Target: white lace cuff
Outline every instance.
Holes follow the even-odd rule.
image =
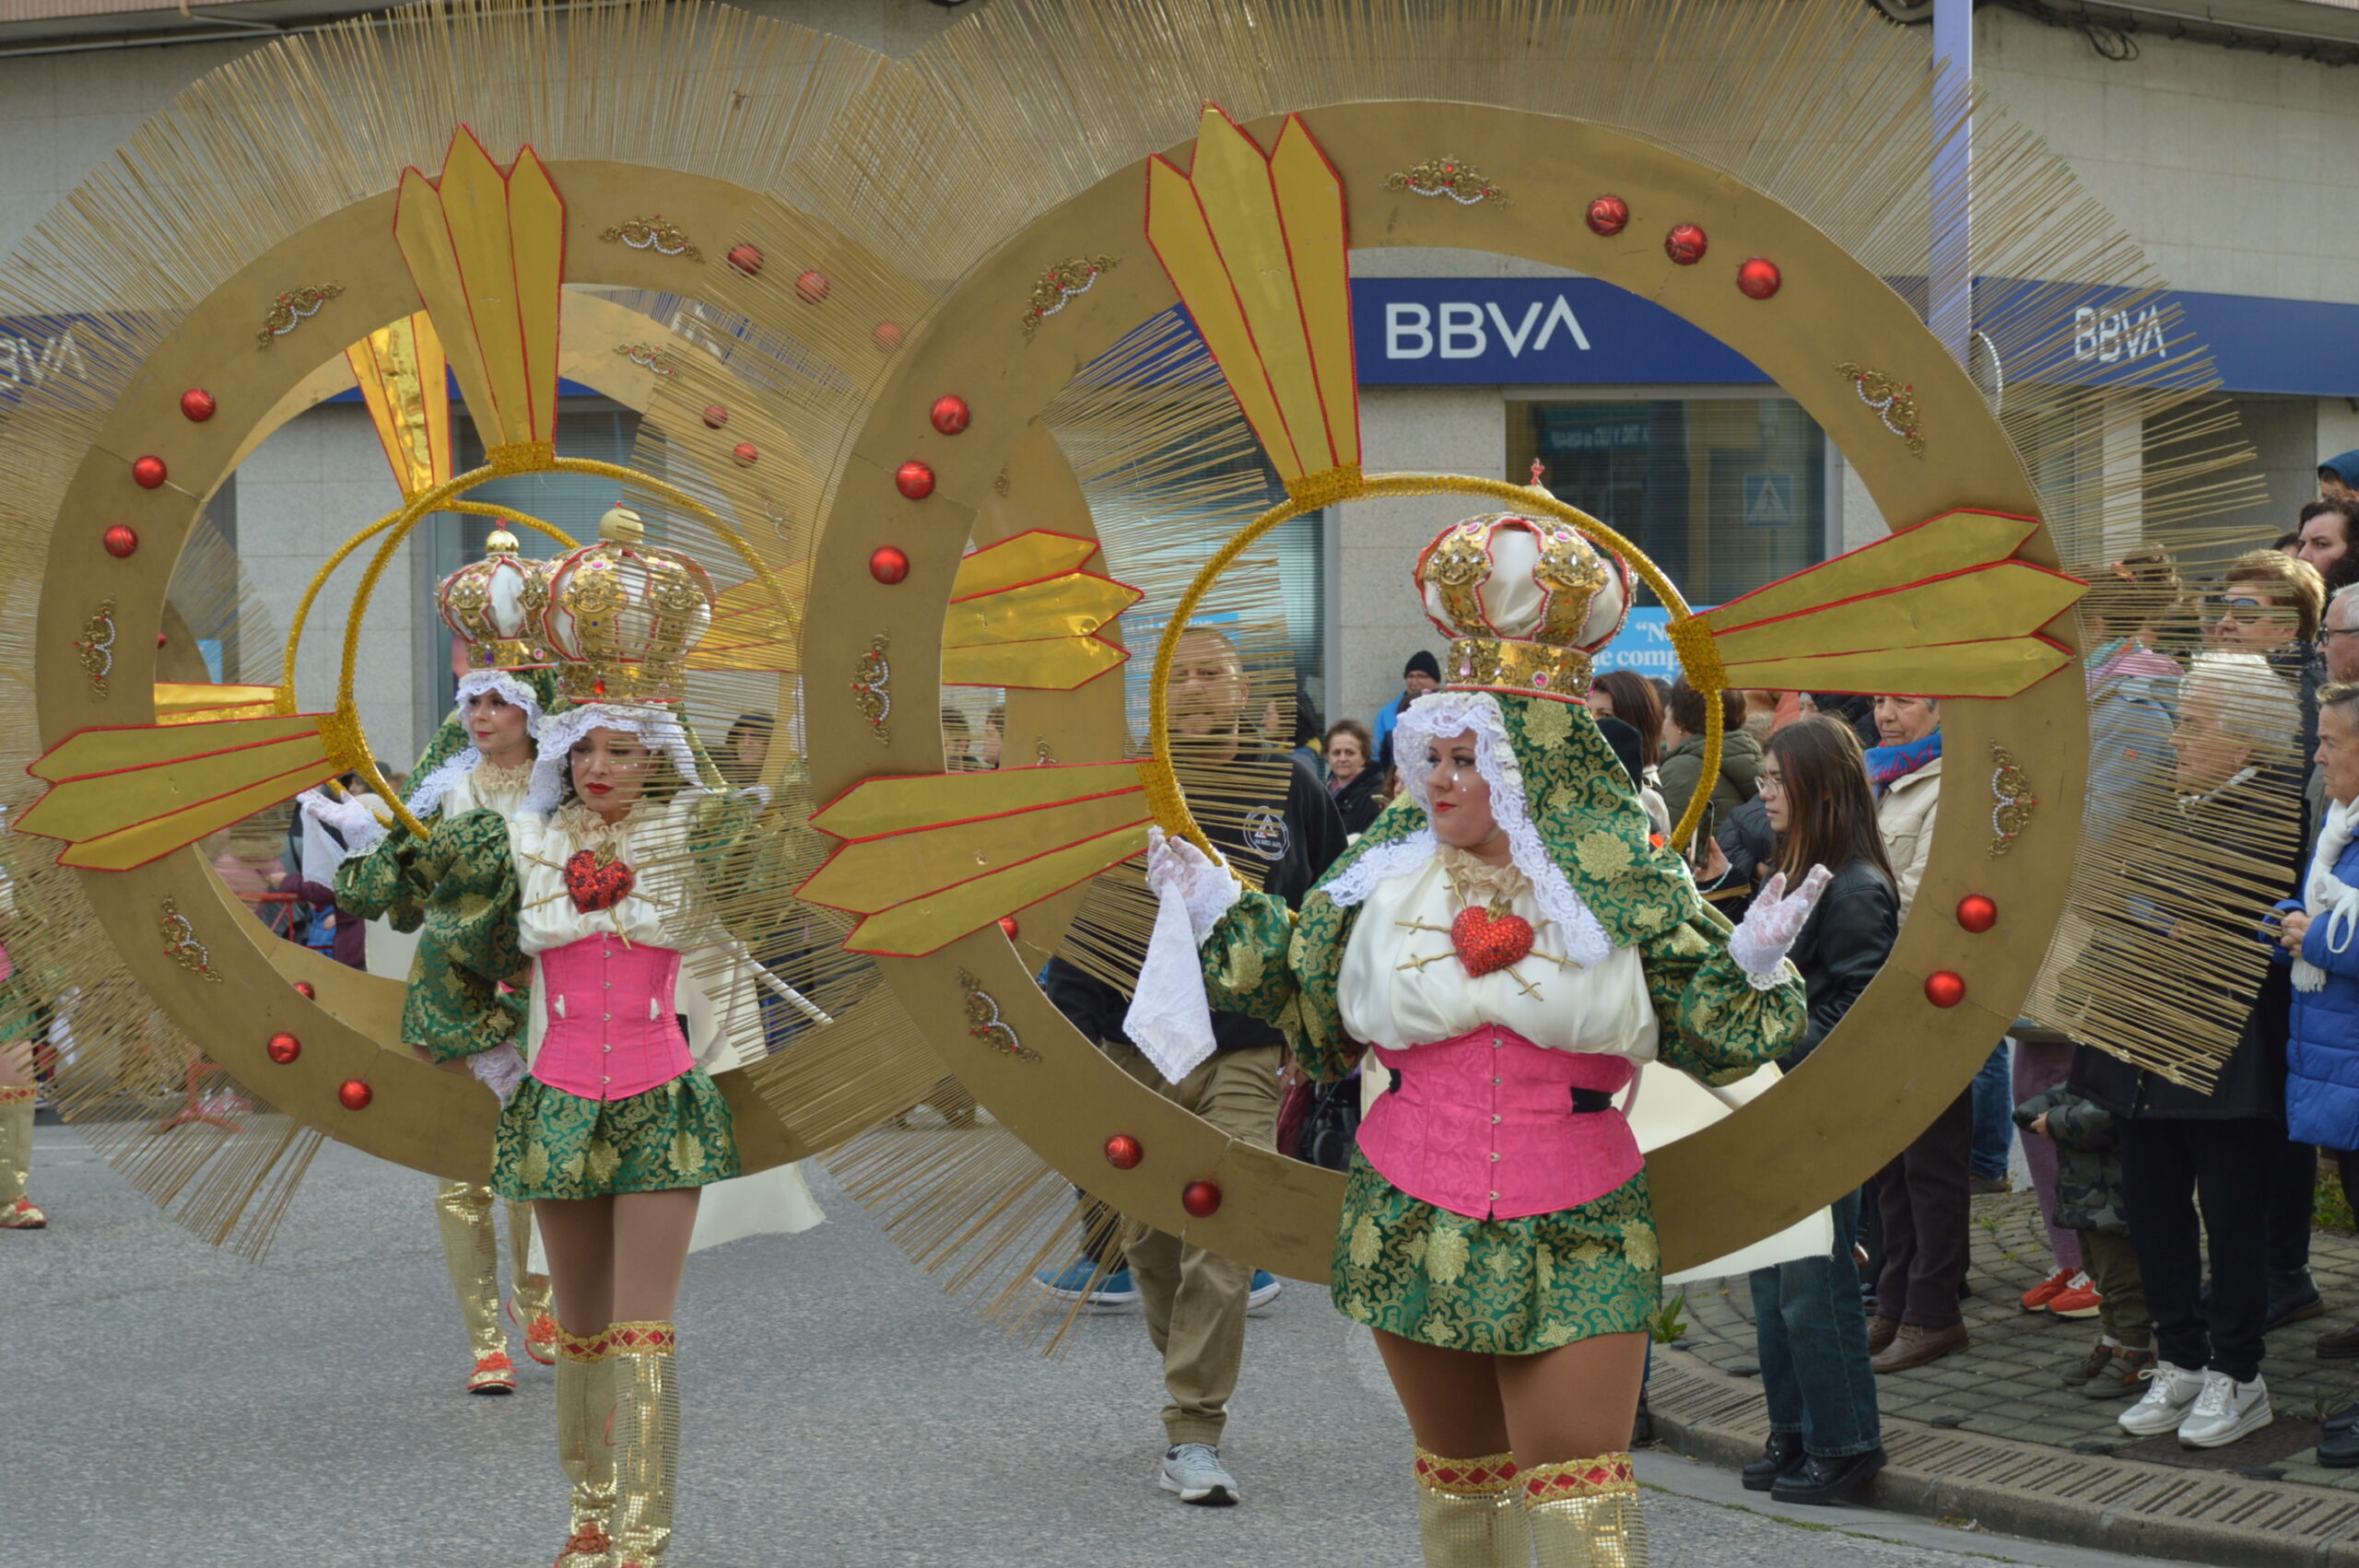
[[[1729,954],[1745,974],[1748,982],[1753,989],[1763,991],[1773,989],[1791,979],[1799,977],[1799,973],[1785,960],[1790,942],[1771,946],[1747,923],[1739,923],[1729,939]]]
[[[470,1072],[495,1094],[504,1107],[527,1071],[527,1063],[511,1041],[466,1058]]]
[[[1192,939],[1200,945],[1242,895],[1242,883],[1225,865],[1216,865],[1208,870],[1201,870],[1183,894]]]

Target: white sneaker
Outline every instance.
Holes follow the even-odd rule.
[[[2239,1383],[2222,1371],[2206,1371],[2201,1393],[2177,1432],[2182,1447],[2212,1448],[2229,1445],[2274,1421],[2264,1381],[2258,1374],[2252,1381]]]
[[[2158,1359],[2153,1366],[2141,1372],[2140,1377],[2150,1380],[2146,1394],[2136,1404],[2118,1417],[2118,1424],[2130,1433],[2142,1436],[2155,1435],[2178,1429],[2205,1387],[2205,1373],[2185,1369]]]
[[[1168,1447],[1161,1461],[1159,1482],[1164,1490],[1175,1492],[1186,1503],[1217,1506],[1235,1504],[1240,1499],[1237,1483],[1221,1464],[1215,1446],[1201,1443],[1186,1443]]]

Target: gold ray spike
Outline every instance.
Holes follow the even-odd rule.
[[[1193,166],[1186,176],[1161,156],[1150,161],[1147,231],[1152,243],[1291,495],[1297,497],[1340,493],[1357,481],[1361,454],[1350,316],[1345,214],[1341,181],[1299,118],[1290,116],[1268,156],[1216,106],[1207,103],[1201,113]]]
[[[2015,695],[2070,661],[2071,650],[2039,631],[2075,605],[2087,590],[2082,580],[2011,556],[2038,526],[2034,519],[1960,509],[1741,597],[1698,617],[1727,685],[1771,689],[1906,691],[1938,696],[2004,697]]]
[[[564,203],[536,155],[528,146],[503,174],[467,125],[454,131],[439,181],[413,167],[403,173],[395,220],[395,237],[428,312],[435,323],[493,467],[519,471],[543,465],[552,453],[557,413],[558,323],[562,289]]]
[[[345,353],[405,501],[452,477],[453,469],[451,410],[448,390],[447,357],[429,314],[418,311],[349,345]]]
[[[993,773],[904,776],[866,780],[813,816],[812,825],[845,840],[796,893],[805,902],[866,916],[842,943],[849,953],[921,954],[1098,873],[1140,851],[1150,815],[1137,766],[1125,762],[1011,769]]]
[[[1036,529],[977,552],[963,561],[945,622],[943,679],[948,685],[1069,690],[1086,684],[1126,661],[1129,653],[1098,634],[1144,596],[1142,591],[1080,568],[1097,550],[1097,541]]]
[[[154,685],[154,700],[159,725],[186,725],[229,719],[257,718],[277,713],[282,700],[291,706],[291,693],[272,685],[159,682]]]
[[[333,755],[327,739],[332,715],[296,715],[80,731],[46,753],[28,768],[51,787],[18,820],[19,831],[67,841],[57,864],[117,872],[143,865],[336,775],[346,766]]]

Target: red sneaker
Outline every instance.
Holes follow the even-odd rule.
[[[2045,1309],[2048,1315],[2062,1318],[2088,1318],[2099,1315],[2102,1297],[2084,1272],[2077,1272],[2072,1277],[2067,1288],[2049,1301]]]
[[[2076,1271],[2060,1268],[2057,1271],[2025,1293],[2021,1299],[2022,1309],[2027,1313],[2043,1311],[2057,1297],[2070,1288]]]
[[[506,1353],[496,1352],[478,1358],[467,1381],[467,1392],[478,1395],[507,1395],[515,1392],[517,1383],[513,1363]]]
[[[47,1224],[45,1213],[28,1198],[20,1197],[12,1204],[0,1211],[0,1228],[32,1230],[45,1228]]]

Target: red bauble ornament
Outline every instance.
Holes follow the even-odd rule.
[[[877,323],[872,333],[873,340],[879,350],[889,353],[897,350],[903,343],[903,328],[893,321],[882,321]]]
[[[190,422],[202,423],[210,419],[217,411],[217,401],[209,392],[201,388],[193,388],[181,394],[180,409]]]
[[[132,466],[132,476],[141,487],[152,490],[162,486],[168,477],[167,466],[161,458],[152,455],[146,455],[135,460]]]
[[[355,1112],[367,1108],[373,1097],[373,1092],[366,1081],[346,1080],[337,1090],[337,1097],[345,1108]]]
[[[1602,237],[1610,237],[1620,233],[1626,226],[1630,214],[1628,205],[1623,198],[1610,194],[1598,197],[1588,205],[1586,216],[1587,224],[1593,232]]]
[[[1020,931],[1020,926],[1015,917],[1010,915],[1000,917],[997,921],[997,925],[1006,938],[1012,942],[1018,938]]]
[[[1143,1145],[1134,1136],[1125,1133],[1119,1133],[1108,1138],[1103,1150],[1109,1164],[1118,1169],[1127,1170],[1136,1167],[1144,1158]]]
[[[931,423],[940,434],[954,436],[965,430],[970,422],[970,408],[965,399],[955,394],[945,394],[934,401],[930,413]]]
[[[869,568],[874,579],[884,585],[898,584],[906,579],[910,568],[910,561],[906,553],[896,545],[880,545],[871,554]]]
[[[159,631],[157,635],[157,647],[160,649],[168,644],[168,635]]]
[[[804,271],[797,279],[796,293],[804,302],[815,304],[826,298],[831,287],[829,280],[823,272],[815,269]]]
[[[288,1033],[282,1032],[272,1035],[266,1045],[266,1052],[272,1061],[281,1065],[292,1063],[300,1055],[301,1046],[298,1037]]]
[[[1925,997],[1935,1006],[1946,1009],[1958,1005],[1964,999],[1966,988],[1963,977],[1952,971],[1942,970],[1929,976],[1924,983]]]
[[[1209,1217],[1221,1207],[1222,1196],[1221,1188],[1211,1180],[1201,1179],[1189,1183],[1182,1192],[1182,1206],[1191,1217],[1202,1218]]]
[[[733,454],[736,462],[743,465],[751,466],[758,462],[760,454],[757,446],[750,442],[741,442],[734,447]]]
[[[748,277],[757,275],[762,267],[764,258],[759,249],[749,243],[742,242],[734,246],[727,253],[726,259],[731,266]]]
[[[297,981],[294,988],[299,995],[308,1000],[315,1000],[316,994],[315,989],[311,983],[307,981]]]
[[[935,486],[935,475],[931,466],[921,461],[913,459],[901,464],[896,474],[896,486],[904,497],[914,500],[925,498],[933,493]]]
[[[1701,260],[1708,249],[1708,240],[1704,230],[1693,223],[1678,225],[1670,230],[1664,240],[1665,252],[1675,264],[1693,265]]]
[[[1769,298],[1778,291],[1782,282],[1781,274],[1776,263],[1764,257],[1753,257],[1742,263],[1737,273],[1737,284],[1741,291],[1748,297],[1757,300]]]
[[[107,528],[102,536],[102,544],[109,554],[118,558],[127,558],[137,550],[139,543],[137,532],[127,525],[118,524]]]
[[[1994,901],[1986,895],[1976,894],[1963,897],[1956,907],[1956,919],[1961,927],[1969,932],[1981,933],[1990,930],[1998,919],[1998,907]]]
[[[722,405],[716,404],[706,406],[701,417],[708,428],[718,429],[725,426],[729,417],[727,409]]]

